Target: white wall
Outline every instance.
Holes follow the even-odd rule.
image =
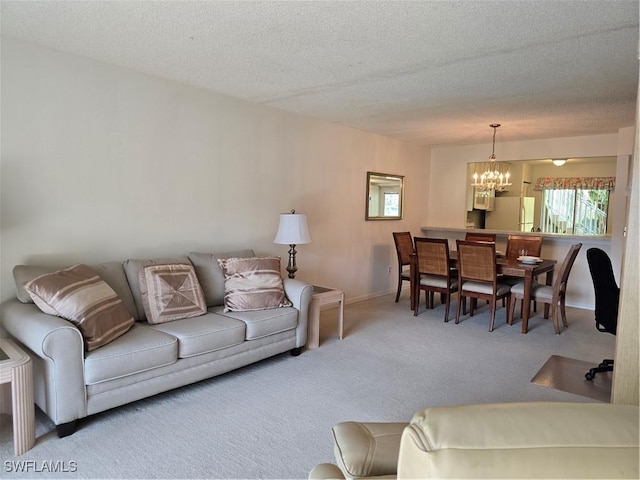
[[[2,37],[1,290],[2,300],[15,295],[11,269],[18,263],[68,264],[74,262],[95,262],[201,251],[221,251],[249,247],[261,254],[280,254],[286,266],[288,246],[273,245],[279,213],[292,209],[307,214],[313,243],[298,247],[298,278],[343,289],[349,302],[396,289],[396,260],[391,231],[407,230],[417,233],[427,218],[428,149],[242,101],[72,55],[63,54]],[[405,215],[402,221],[365,222],[366,171],[405,175]]]

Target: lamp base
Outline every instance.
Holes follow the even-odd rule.
[[[295,274],[297,271],[296,261],[295,256],[297,252],[296,251],[295,246],[294,244],[290,244],[290,248],[288,252],[289,254],[289,261],[287,266],[286,269],[288,272],[288,277],[293,279],[294,277],[295,279]]]

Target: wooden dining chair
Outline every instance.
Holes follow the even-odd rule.
[[[531,256],[540,257],[543,240],[543,236],[513,235],[508,235],[507,240],[506,252],[505,255],[508,260],[515,260],[521,256],[521,251],[527,251],[524,255]]]
[[[414,252],[413,242],[412,237],[410,232],[393,232],[393,236],[397,254],[398,262],[398,281],[397,292],[395,300],[396,304],[399,300],[403,281],[411,282],[410,270],[410,266]]]
[[[582,242],[572,245],[561,266],[552,285],[532,284],[531,300],[533,300],[545,303],[544,316],[545,319],[549,318],[549,306],[551,310],[551,315],[554,325],[555,333],[560,335],[560,330],[558,318],[558,307],[559,307],[564,328],[568,328],[566,317],[565,304],[566,289],[569,275],[576,258],[582,245]],[[524,298],[524,282],[520,282],[511,287],[508,320],[509,325],[513,324],[515,309],[515,300]]]
[[[507,298],[507,309],[509,305],[510,285],[498,281],[496,270],[496,261],[495,244],[489,243],[472,242],[457,240],[458,272],[459,293],[455,324],[459,323],[461,305],[467,296],[472,299],[470,307],[470,316],[473,316],[477,298],[488,300],[491,308],[489,331],[493,332],[497,300]]]
[[[416,270],[416,279],[414,287],[414,299],[415,305],[414,316],[418,315],[420,295],[421,290],[426,292],[426,309],[434,308],[434,293],[441,293],[441,303],[445,303],[445,312],[444,321],[448,323],[449,317],[451,293],[458,291],[457,270],[450,268],[449,248],[447,239],[417,237],[414,239],[416,260],[415,266]]]
[[[508,235],[505,257],[511,261],[516,261],[518,257],[520,257],[522,251],[527,251],[524,255],[529,256],[540,257],[543,240],[543,236],[513,235]],[[522,278],[517,277],[504,276],[502,280],[515,286]],[[534,311],[537,311],[537,302],[534,302]]]
[[[466,232],[465,241],[472,242],[477,242],[494,243],[495,245],[496,239],[496,234],[483,233],[475,232]]]

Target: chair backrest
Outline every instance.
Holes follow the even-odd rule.
[[[521,251],[526,250],[526,255],[531,256],[540,257],[543,240],[543,236],[513,235],[509,235],[507,239],[506,258],[510,260],[515,260],[521,255]]]
[[[609,256],[602,250],[598,248],[589,248],[586,253],[590,272],[593,282],[595,294],[595,319],[598,330],[616,334],[619,303],[619,296],[620,290],[616,282]]]
[[[456,240],[457,250],[459,276],[461,281],[467,281],[467,280],[493,283],[495,289],[496,279],[496,267],[495,244],[470,241],[466,241]]]
[[[472,242],[479,242],[496,243],[496,234],[483,233],[471,232],[467,232],[465,236],[465,241]]]
[[[425,274],[441,276],[448,278],[450,273],[449,262],[449,253],[448,240],[432,238],[416,237],[414,240],[415,246],[415,250],[417,261],[416,263],[419,274]]]
[[[576,258],[583,243],[578,243],[573,245],[572,245],[563,262],[559,270],[553,285],[553,295],[556,300],[558,299],[560,295],[565,293],[569,275]]]
[[[412,237],[410,232],[393,232],[393,236],[397,253],[399,265],[400,267],[411,264],[411,257],[414,252]]]

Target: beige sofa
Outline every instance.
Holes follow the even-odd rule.
[[[284,291],[292,306],[254,311],[224,311],[225,278],[217,258],[254,257],[252,249],[226,253],[195,253],[162,259],[131,259],[124,262],[111,262],[90,266],[115,292],[136,322],[127,332],[109,343],[87,352],[80,331],[74,324],[62,318],[44,313],[34,304],[24,286],[32,279],[61,268],[23,265],[13,268],[18,297],[0,304],[0,317],[4,330],[24,348],[34,361],[34,401],[56,424],[59,437],[74,433],[78,419],[178,387],[209,378],[275,355],[290,351],[294,355],[299,355],[306,342],[308,309],[313,290],[311,286],[295,279],[283,278]],[[157,324],[147,323],[139,285],[140,269],[153,264],[189,264],[193,266],[206,301],[205,314]]]
[[[639,478],[639,410],[637,406],[585,403],[537,403],[531,402],[427,408],[416,413],[409,424],[344,422],[333,427],[335,457],[338,465],[320,463],[310,472],[309,479],[354,478],[579,478]]]

